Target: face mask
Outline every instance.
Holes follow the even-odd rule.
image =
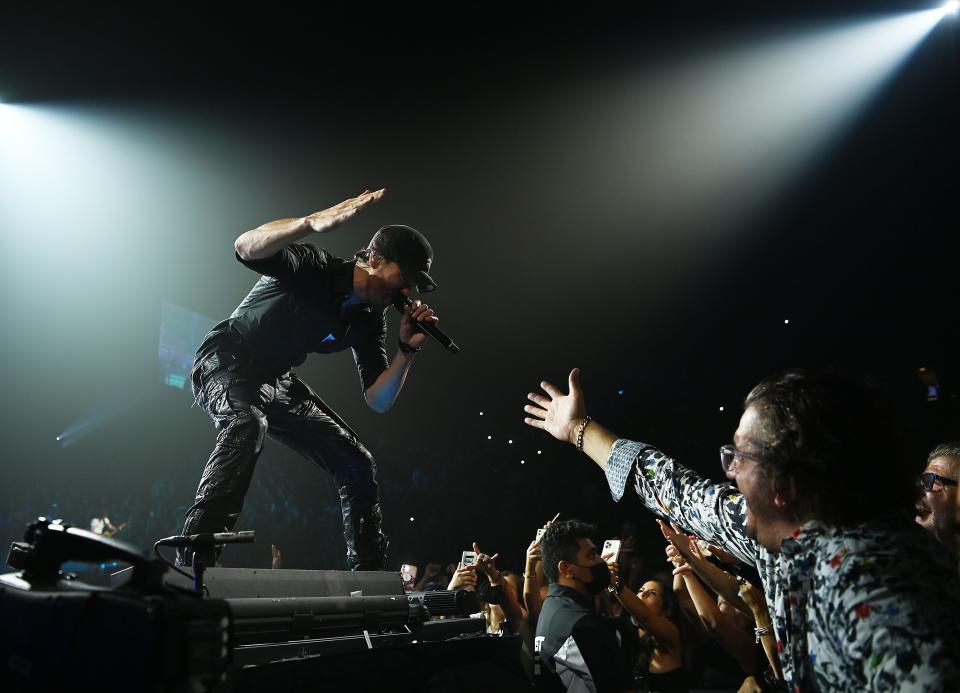
[[[589,593],[593,595],[599,594],[604,589],[610,586],[611,579],[610,574],[609,567],[604,560],[598,563],[590,566],[581,566],[578,564],[572,564],[576,566],[589,569],[591,573],[591,580],[585,583],[586,588]]]

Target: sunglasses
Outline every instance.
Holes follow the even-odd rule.
[[[944,477],[932,472],[927,472],[920,475],[917,482],[924,492],[941,491],[947,486],[958,486],[957,480]]]

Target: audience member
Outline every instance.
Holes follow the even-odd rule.
[[[960,476],[960,441],[938,445],[928,455],[926,468],[919,478],[921,496],[917,502],[917,511],[916,522],[929,531],[945,546],[955,553],[960,551],[960,539],[958,535],[955,515],[958,495],[958,476]]]
[[[715,595],[709,591],[691,566],[671,543],[667,548],[668,559],[675,567],[673,589],[682,610],[692,622],[700,627],[701,631],[718,643],[735,662],[742,673],[740,677],[759,674],[761,669],[756,644],[752,620],[737,609],[721,595]]]
[[[452,577],[447,587],[448,590],[452,590],[463,589],[469,591],[475,591],[477,587],[477,576],[475,564],[464,566],[463,564],[459,564]]]
[[[449,581],[442,581],[443,572],[443,568],[441,564],[434,562],[428,562],[422,574],[415,583],[413,590],[415,592],[438,590],[444,589],[442,582],[445,583]]]
[[[282,554],[278,546],[274,544],[271,544],[271,569],[282,569]]]
[[[527,548],[525,566],[523,574],[524,581],[523,586],[523,600],[528,616],[529,625],[532,632],[536,631],[537,620],[544,600],[549,590],[548,582],[543,569],[542,556],[540,546],[540,536],[554,521],[550,520],[538,532],[538,536],[533,539]]]
[[[570,373],[567,395],[548,382],[541,383],[546,395],[531,393],[525,421],[584,451],[604,470],[615,501],[628,492],[653,510],[758,568],[769,604],[785,681],[794,688],[814,690],[873,690],[894,688],[927,691],[960,690],[960,619],[960,589],[955,560],[943,554],[909,517],[912,469],[897,454],[894,422],[872,392],[836,376],[796,370],[763,380],[750,392],[732,444],[721,447],[722,470],[736,483],[714,483],[695,474],[649,444],[620,439],[588,416],[576,368]]]
[[[619,596],[638,629],[641,657],[635,676],[644,691],[658,692],[687,691],[689,686],[689,674],[684,661],[685,649],[680,629],[674,619],[678,617],[672,591],[668,590],[658,579],[645,581],[637,593],[640,601],[633,603],[623,598],[634,593],[624,590]]]
[[[572,519],[552,524],[544,533],[540,542],[544,572],[550,586],[537,623],[535,647],[539,664],[538,678],[543,690],[591,691],[633,691],[635,686],[629,665],[621,649],[615,625],[596,614],[593,598],[612,583],[609,568],[601,558],[591,537],[597,534],[592,526]]]
[[[127,526],[126,522],[122,523],[116,527],[107,516],[95,517],[91,519],[89,527],[90,531],[105,537],[110,537],[116,534]]]
[[[508,633],[519,634],[522,625],[526,620],[527,615],[521,600],[519,578],[514,571],[500,571],[495,564],[499,554],[490,556],[482,552],[475,542],[472,547],[477,555],[476,573],[486,575],[487,582],[481,596],[485,604],[485,613],[488,625],[488,632],[498,634]]]
[[[722,644],[724,648],[737,662],[742,672],[749,676],[744,685],[747,690],[759,686],[758,677],[761,669],[756,644],[761,643],[769,668],[762,678],[769,687],[780,686],[782,675],[766,600],[758,589],[741,576],[735,576],[713,564],[704,555],[696,536],[684,536],[675,525],[671,527],[662,521],[658,520],[665,537],[671,542],[667,553],[677,566],[674,573],[683,577],[691,598],[701,597],[695,607],[708,633]],[[711,609],[701,588],[705,585],[717,593],[716,610]]]

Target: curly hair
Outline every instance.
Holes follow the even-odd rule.
[[[809,518],[836,525],[856,524],[883,514],[908,512],[913,500],[915,478],[919,471],[903,459],[892,405],[879,391],[835,374],[808,370],[791,370],[762,380],[746,397],[743,408],[755,406],[760,419],[761,474],[773,481],[774,489],[788,499],[788,507],[800,518]]]

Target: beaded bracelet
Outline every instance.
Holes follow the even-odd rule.
[[[578,451],[583,451],[583,439],[585,430],[587,426],[591,420],[591,417],[585,416],[582,421],[578,427],[576,437],[576,447]]]

